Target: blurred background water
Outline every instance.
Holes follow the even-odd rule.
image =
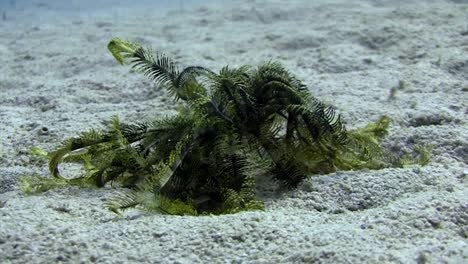
[[[5,20],[20,19],[25,16],[32,16],[36,17],[47,16],[58,12],[63,13],[81,13],[83,14],[95,12],[124,12],[131,9],[144,9],[149,12],[160,13],[164,13],[170,11],[188,11],[193,8],[206,4],[216,2],[216,0],[0,0],[0,19]]]
[[[41,8],[45,10],[68,11],[81,11],[101,9],[116,7],[141,7],[163,9],[167,10],[176,9],[183,9],[210,2],[215,2],[212,0],[0,0],[0,8],[7,10],[15,9],[19,10],[29,8]]]

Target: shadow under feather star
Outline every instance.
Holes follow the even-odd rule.
[[[49,167],[52,178],[29,177],[23,179],[23,189],[27,192],[35,192],[68,185],[101,187],[112,181],[128,188],[128,192],[120,193],[106,203],[108,208],[117,213],[129,208],[137,207],[166,214],[185,214],[194,215],[208,213],[220,214],[233,213],[244,210],[263,210],[263,204],[256,197],[255,186],[257,177],[271,177],[281,185],[292,189],[310,175],[330,173],[339,170],[364,169],[378,169],[386,167],[408,165],[408,158],[403,162],[379,146],[379,139],[386,135],[390,120],[385,116],[361,129],[347,131],[333,107],[324,104],[311,95],[306,86],[277,62],[268,62],[258,67],[222,68],[219,74],[200,66],[191,66],[179,71],[175,62],[162,53],[154,53],[138,44],[120,39],[113,39],[108,45],[108,49],[120,64],[128,64],[168,91],[182,106],[177,115],[159,119],[147,123],[123,124],[114,116],[109,127],[101,131],[91,130],[65,141],[62,147],[51,153],[41,153],[49,158]],[[86,174],[78,178],[68,179],[61,176],[58,165],[63,162],[78,162],[84,164]]]

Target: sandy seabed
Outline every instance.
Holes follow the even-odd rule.
[[[32,1],[26,6],[2,3],[0,31],[0,263],[353,263],[468,263],[468,190],[467,186],[468,136],[468,1],[458,0],[407,1],[363,0],[279,1],[236,0],[224,5],[214,3],[195,7],[181,6],[168,12],[144,5],[64,10],[46,2]],[[18,177],[26,175],[48,175],[47,166],[28,155],[31,145],[52,151],[65,139],[90,128],[102,128],[113,114],[128,122],[173,114],[172,99],[140,75],[118,65],[105,48],[111,37],[120,37],[140,42],[167,53],[182,65],[201,65],[218,71],[223,66],[253,65],[270,60],[279,61],[306,83],[316,97],[336,107],[350,128],[359,127],[384,115],[392,117],[390,133],[383,144],[396,153],[408,152],[415,144],[431,144],[433,148],[432,162],[425,167],[392,168],[375,171],[352,171],[312,177],[294,191],[279,193],[266,189],[260,195],[266,206],[265,212],[245,212],[232,215],[197,217],[169,216],[130,211],[120,218],[104,208],[102,202],[116,191],[110,187],[96,190],[68,188],[26,197],[18,188]],[[390,89],[403,83],[393,99],[389,99]]]

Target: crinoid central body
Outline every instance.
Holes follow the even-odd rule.
[[[40,178],[26,185],[29,191],[42,190],[59,185],[74,184],[84,186],[103,186],[109,182],[116,182],[129,189],[107,202],[108,207],[115,212],[137,206],[150,210],[172,214],[229,213],[252,209],[262,209],[263,205],[256,197],[255,189],[256,177],[270,176],[280,184],[289,187],[294,187],[311,174],[322,174],[335,171],[366,168],[375,169],[399,164],[399,161],[380,148],[378,139],[386,134],[389,121],[388,117],[383,117],[377,122],[353,131],[347,131],[333,108],[322,103],[312,96],[306,86],[279,64],[270,62],[258,67],[222,68],[219,74],[198,65],[179,70],[171,59],[160,53],[155,54],[137,44],[114,38],[107,47],[119,63],[128,64],[167,90],[182,106],[177,115],[145,123],[125,124],[114,118],[109,128],[102,131],[90,130],[66,141],[63,147],[49,154],[52,179]],[[66,179],[60,175],[58,165],[62,162],[82,162],[87,172],[80,178]]]

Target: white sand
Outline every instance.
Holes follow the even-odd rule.
[[[0,13],[5,10],[6,20],[0,20],[0,243],[0,263],[301,263],[468,263],[467,118],[468,106],[468,1],[458,0],[406,1],[292,0],[236,0],[225,6],[215,5],[173,12],[142,5],[130,7],[92,9],[74,0],[74,10],[54,2],[22,1],[11,7],[10,1],[2,1]],[[89,128],[100,128],[114,114],[126,122],[170,114],[171,100],[141,76],[119,66],[106,50],[107,41],[116,36],[131,39],[164,51],[183,65],[201,65],[217,70],[226,65],[257,64],[271,59],[280,61],[307,83],[315,96],[337,107],[350,128],[361,126],[385,114],[393,119],[390,134],[383,144],[396,152],[409,151],[414,144],[430,144],[434,146],[432,162],[428,166],[374,171],[339,172],[329,175],[313,177],[294,191],[277,195],[266,187],[261,194],[267,208],[265,212],[248,212],[231,215],[203,217],[184,217],[149,214],[133,210],[120,218],[103,208],[103,201],[113,193],[113,189],[84,190],[73,188],[55,190],[32,196],[24,196],[16,185],[20,175],[48,175],[46,165],[28,156],[28,148],[38,146],[52,151],[65,139]],[[406,88],[397,91],[395,100],[388,99],[391,88],[402,80]]]

